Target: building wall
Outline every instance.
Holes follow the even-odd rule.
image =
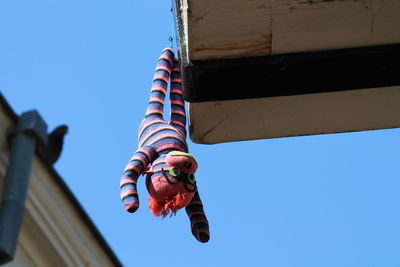
[[[110,257],[110,252],[105,251],[104,247],[93,232],[92,225],[88,225],[87,218],[82,218],[82,212],[77,209],[75,204],[71,203],[71,193],[66,191],[57,181],[58,177],[54,177],[54,170],[49,172],[49,167],[44,164],[36,155],[33,164],[24,217],[14,261],[4,265],[8,267],[13,266],[55,266],[59,267],[66,266],[117,266],[115,258]],[[12,126],[12,121],[9,115],[0,109],[0,188],[3,184],[9,157],[9,149],[6,140],[6,132]]]

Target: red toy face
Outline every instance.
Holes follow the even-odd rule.
[[[196,161],[192,155],[182,152],[174,151],[167,154],[166,161],[166,165],[161,172],[154,173],[148,178],[148,188],[150,196],[150,208],[156,216],[167,216],[171,211],[173,215],[177,210],[188,205],[193,197],[196,190],[196,183],[194,173],[197,169],[198,166]]]
[[[166,158],[166,162],[168,166],[179,168],[180,172],[193,174],[196,172],[198,165],[196,161],[192,155],[187,153],[177,151],[173,151],[169,153],[168,153]]]

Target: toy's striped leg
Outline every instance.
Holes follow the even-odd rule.
[[[192,200],[188,206],[186,207],[186,211],[189,217],[191,225],[191,229],[192,233],[197,240],[203,243],[208,242],[209,238],[210,238],[209,227],[208,221],[204,212],[203,205],[201,199],[200,199],[198,191],[197,190]]]
[[[145,117],[154,116],[158,117],[162,119],[163,115],[164,101],[168,86],[170,76],[172,71],[174,58],[174,52],[169,48],[163,50],[163,52],[158,61],[153,79],[153,83],[151,89],[151,93],[149,102]]]
[[[138,149],[126,166],[123,174],[120,181],[120,195],[125,210],[132,213],[138,209],[139,205],[139,201],[136,182],[138,178],[152,161],[157,157],[156,153],[154,149],[148,146]]]
[[[174,60],[173,70],[171,76],[170,100],[171,104],[171,113],[170,120],[169,124],[173,126],[181,133],[186,137],[186,116],[184,100],[183,96],[182,85],[181,72],[179,60],[176,57]]]

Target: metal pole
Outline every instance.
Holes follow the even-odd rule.
[[[47,126],[36,110],[23,113],[20,117],[12,138],[11,145],[11,150],[8,167],[5,178],[0,207],[0,264],[8,262],[12,260],[14,256],[16,248],[23,217],[26,197],[28,192],[29,180],[31,172],[32,162],[36,145],[39,144],[44,145],[47,141]]]

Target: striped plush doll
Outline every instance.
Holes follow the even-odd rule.
[[[178,59],[174,57],[174,51],[168,48],[163,51],[158,62],[153,80],[149,104],[144,119],[139,127],[138,149],[126,166],[120,182],[121,196],[125,210],[132,213],[138,209],[139,201],[136,183],[138,178],[142,174],[146,174],[146,186],[149,193],[149,207],[155,216],[165,217],[169,214],[174,215],[178,209],[185,207],[190,220],[192,233],[199,242],[207,242],[209,238],[209,226],[197,188],[194,174],[197,168],[197,163],[194,157],[188,153],[188,147],[186,141],[186,115],[181,83],[180,65]],[[168,124],[163,118],[163,107],[169,81],[170,87],[171,115]]]

